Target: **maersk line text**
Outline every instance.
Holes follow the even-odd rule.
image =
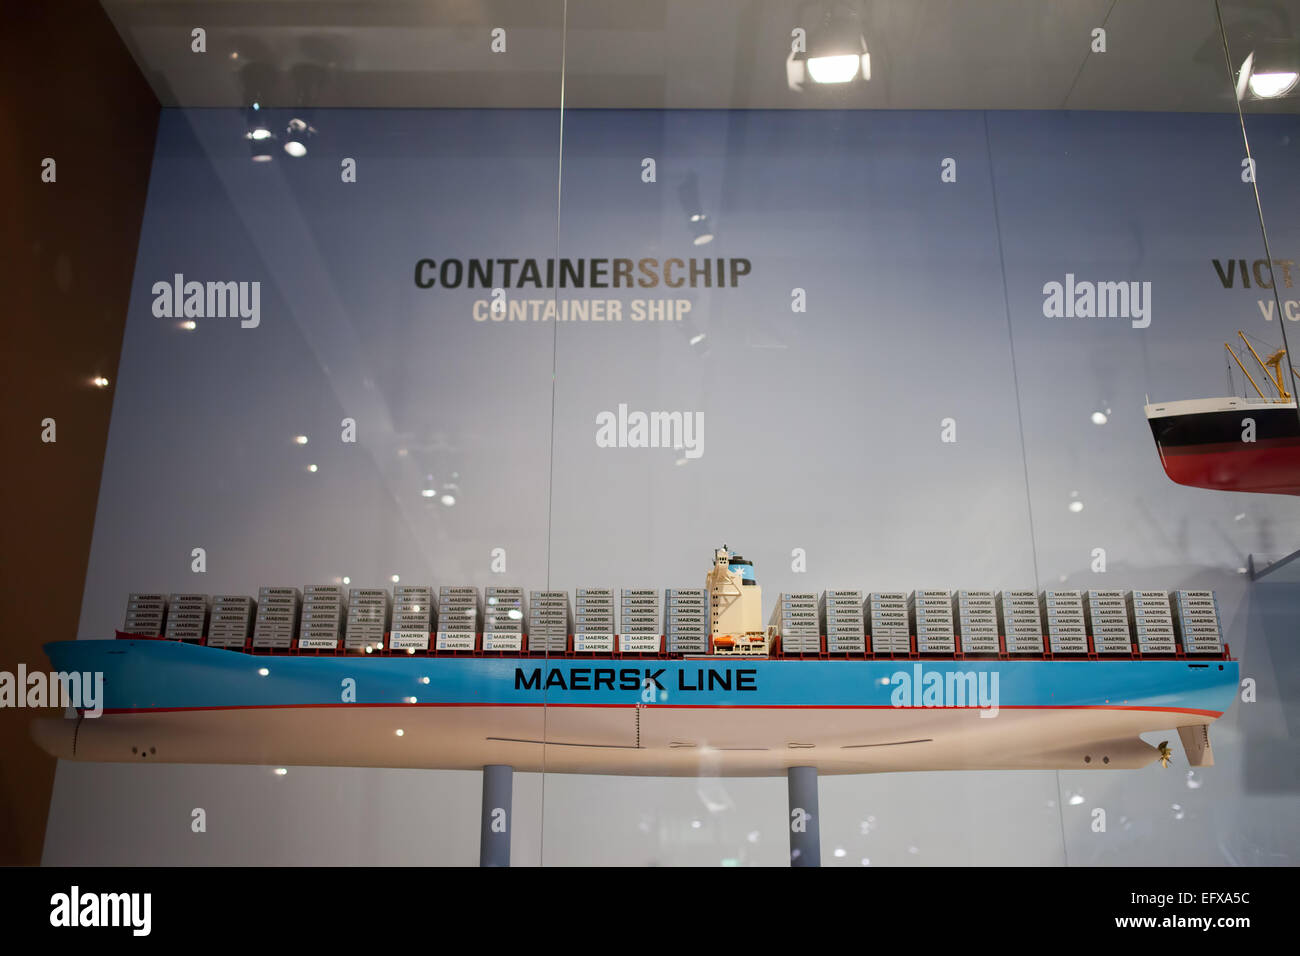
[[[621,323],[626,318],[633,323],[648,322],[681,322],[691,310],[691,302],[687,299],[633,299],[628,302],[618,299],[508,299],[504,301],[478,300],[473,303],[473,317],[475,322],[598,322]]]

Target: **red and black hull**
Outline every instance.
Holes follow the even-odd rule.
[[[1176,483],[1215,490],[1300,495],[1300,418],[1293,406],[1236,408],[1148,418],[1166,475]],[[1254,420],[1254,441],[1242,440],[1248,433],[1247,418]]]

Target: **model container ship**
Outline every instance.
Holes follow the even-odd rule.
[[[205,596],[183,595],[184,623],[166,637],[166,595],[138,594],[128,600],[127,625],[149,633],[45,645],[55,671],[104,674],[102,715],[36,721],[33,735],[50,754],[76,760],[473,769],[499,764],[532,771],[650,775],[778,775],[793,766],[814,766],[823,773],[961,769],[1119,769],[1170,760],[1166,741],[1154,747],[1138,735],[1178,729],[1190,766],[1212,764],[1207,725],[1231,707],[1239,670],[1223,642],[1213,592],[1070,592],[918,590],[914,593],[843,590],[783,594],[766,629],[753,565],[724,548],[717,551],[703,589],[624,590],[622,625],[632,636],[615,634],[612,653],[602,638],[613,621],[613,588],[580,589],[571,607],[566,592],[538,592],[539,610],[524,609],[521,588],[491,588],[483,606],[475,587],[441,588],[437,614],[428,613],[433,589],[404,590],[392,610],[382,589],[355,589],[345,612],[338,587],[266,588],[274,613],[262,615],[251,600],[220,595],[208,614]],[[525,632],[501,649],[486,636],[526,619],[546,628],[540,649]],[[297,618],[298,636],[284,649],[285,623]],[[195,639],[195,624],[207,615],[207,634]],[[600,635],[591,652],[583,635]]]
[[[1177,483],[1206,489],[1300,495],[1300,415],[1293,395],[1285,386],[1283,367],[1286,351],[1279,349],[1262,360],[1243,333],[1238,332],[1268,384],[1268,391],[1261,389],[1236,352],[1225,343],[1225,347],[1256,393],[1254,397],[1233,397],[1183,400],[1144,407],[1166,475]]]

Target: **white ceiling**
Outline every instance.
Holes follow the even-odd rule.
[[[873,70],[872,82],[853,88],[796,93],[786,85],[785,62],[790,35],[808,4],[792,0],[177,0],[102,0],[105,8],[164,106],[219,107],[247,105],[254,96],[267,106],[390,107],[555,107],[580,108],[701,108],[1034,109],[1230,111],[1236,109],[1213,0],[860,0]],[[1300,0],[1219,0],[1235,70],[1258,37],[1292,37],[1300,26]],[[1300,98],[1247,104],[1258,112],[1300,112]],[[1106,29],[1107,53],[1090,53],[1091,31]],[[490,52],[490,30],[506,30],[506,53]],[[206,30],[207,53],[191,52],[191,30]]]

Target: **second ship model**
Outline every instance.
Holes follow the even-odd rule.
[[[1243,333],[1238,333],[1258,364],[1273,395],[1260,388],[1235,351],[1225,343],[1225,347],[1255,391],[1257,396],[1195,399],[1145,405],[1145,411],[1166,475],[1178,484],[1215,490],[1300,495],[1300,416],[1294,396],[1285,386],[1284,371],[1285,350],[1279,349],[1262,360]]]

